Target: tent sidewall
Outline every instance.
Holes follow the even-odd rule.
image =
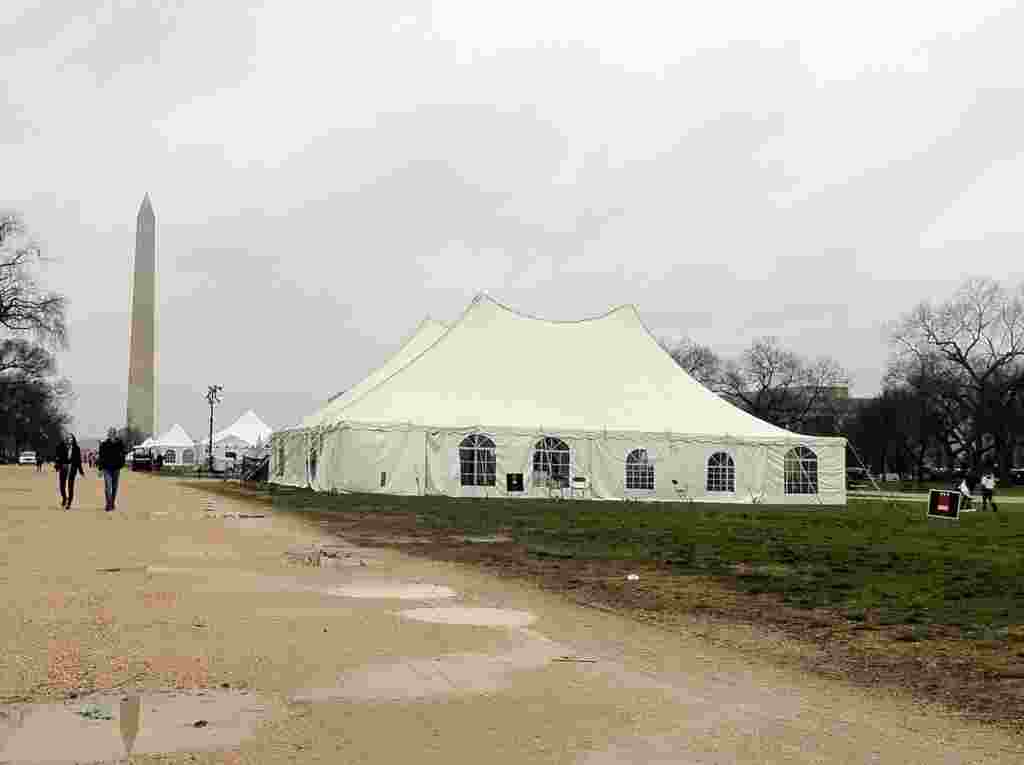
[[[777,505],[841,505],[846,503],[845,448],[844,439],[804,437],[780,442],[681,436],[674,434],[629,434],[533,432],[496,432],[479,429],[431,429],[412,426],[396,427],[351,424],[327,429],[292,430],[274,434],[270,447],[270,480],[274,483],[323,491],[418,495],[427,494],[457,497],[548,497],[548,489],[533,479],[534,448],[545,435],[559,437],[569,448],[573,476],[587,476],[591,487],[588,497],[608,500],[677,501],[680,497],[679,488],[696,501],[741,504],[756,502]],[[486,433],[495,444],[495,481],[493,486],[462,486],[458,449],[466,437],[475,433]],[[817,493],[786,493],[785,455],[796,446],[808,447],[817,457]],[[654,489],[633,489],[626,485],[626,457],[636,449],[645,449],[654,472]],[[708,482],[709,458],[723,452],[731,458],[734,469],[734,491],[710,491]],[[507,492],[506,474],[523,473],[523,492]]]

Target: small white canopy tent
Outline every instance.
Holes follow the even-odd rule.
[[[553,480],[565,485],[577,476],[586,478],[590,498],[676,500],[681,490],[698,501],[792,504],[845,504],[845,439],[798,435],[755,418],[706,389],[679,367],[649,333],[634,306],[623,306],[597,318],[575,321],[547,321],[515,312],[485,295],[478,295],[455,324],[441,328],[425,322],[387,364],[295,428],[274,434],[271,452],[270,481],[322,490],[463,496],[546,496]]]
[[[191,466],[196,463],[197,450],[194,442],[180,424],[175,424],[166,432],[158,437],[151,446],[153,453],[163,455],[165,466],[179,465],[184,466]]]
[[[251,455],[267,447],[274,430],[264,423],[253,410],[248,410],[228,427],[214,434],[213,439],[213,452],[215,457],[223,458],[228,450]],[[209,438],[202,440],[202,457],[206,457]]]

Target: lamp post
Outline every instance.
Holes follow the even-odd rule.
[[[210,414],[209,435],[208,448],[209,470],[212,474],[214,468],[213,449],[213,432],[214,410],[215,405],[221,402],[220,394],[223,389],[223,386],[218,385],[208,386],[208,391],[206,395],[206,399],[210,407]]]

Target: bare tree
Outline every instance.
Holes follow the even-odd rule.
[[[692,377],[709,389],[717,392],[721,385],[723,366],[721,360],[710,347],[697,343],[686,336],[676,342],[666,339],[659,340],[659,344],[672,357],[674,361]]]
[[[46,453],[53,449],[70,421],[66,406],[71,397],[70,382],[57,377],[56,361],[52,351],[67,347],[66,300],[62,295],[44,290],[39,279],[39,268],[43,261],[40,247],[29,235],[20,215],[0,212],[0,330],[9,335],[0,340],[0,450],[17,450],[26,444]]]
[[[9,376],[0,377],[0,451],[15,455],[22,447],[29,446],[49,455],[60,439],[63,429],[71,423],[66,411],[66,400],[71,392],[66,380],[26,379],[23,375]]]
[[[927,457],[943,444],[944,418],[935,398],[924,385],[904,385],[899,387],[887,387],[877,396],[863,403],[857,410],[844,430],[844,434],[857,450],[869,460],[876,472],[895,470],[901,473],[911,473],[920,481],[925,472]]]
[[[43,261],[41,249],[37,242],[30,237],[21,217],[15,213],[0,213],[0,325],[15,334],[28,334],[40,341],[61,348],[67,347],[66,298],[60,294],[44,290],[38,278],[38,267]]]
[[[0,341],[0,379],[12,379],[17,378],[36,381],[51,377],[56,373],[56,361],[54,355],[44,347],[22,338],[9,338]]]
[[[1009,289],[990,278],[974,278],[964,282],[950,299],[936,305],[924,301],[891,326],[891,342],[895,351],[889,366],[889,379],[913,385],[914,375],[928,369],[932,382],[931,393],[943,413],[945,436],[951,448],[976,468],[991,455],[998,460],[1004,479],[1011,465],[1013,448],[1019,440],[1021,395],[1024,390],[1024,285]]]
[[[721,389],[724,395],[734,403],[759,418],[788,429],[799,430],[811,427],[818,432],[835,432],[840,407],[839,398],[835,394],[836,388],[848,385],[850,376],[834,359],[824,358],[811,361],[781,347],[776,337],[757,338],[738,360],[731,361],[725,365]]]

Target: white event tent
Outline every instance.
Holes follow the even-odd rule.
[[[148,445],[155,455],[159,454],[163,456],[165,466],[173,466],[177,465],[190,466],[196,463],[197,452],[195,442],[190,438],[185,430],[179,424],[175,424],[165,433],[156,438]]]
[[[223,457],[227,451],[248,452],[261,449],[269,443],[273,430],[267,424],[262,421],[254,411],[248,410],[228,427],[214,434],[213,439],[214,446],[213,451],[215,456]],[[206,456],[209,438],[202,440],[202,454]]]
[[[293,428],[276,432],[271,442],[270,480],[279,484],[331,491],[460,496],[549,496],[553,488],[578,487],[573,494],[598,499],[674,500],[684,495],[697,501],[784,504],[845,504],[845,439],[800,435],[759,420],[706,389],[680,368],[650,334],[634,306],[622,306],[596,318],[573,321],[549,321],[521,314],[482,294],[476,297],[458,320],[449,326],[427,319],[384,366]]]

